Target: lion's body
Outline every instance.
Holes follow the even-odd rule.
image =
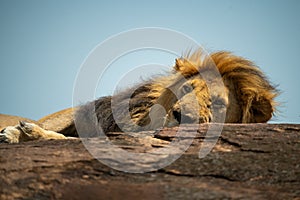
[[[113,96],[102,97],[94,101],[81,106],[76,112],[74,122],[69,123],[62,129],[61,133],[72,136],[76,135],[75,126],[80,135],[86,137],[98,136],[99,130],[104,132],[152,130],[156,128],[177,126],[181,123],[205,123],[209,122],[242,123],[260,123],[267,122],[272,116],[275,111],[276,104],[274,99],[277,95],[277,91],[269,82],[262,72],[251,62],[245,59],[233,55],[227,52],[219,52],[211,54],[210,57],[205,57],[200,50],[183,58],[176,59],[176,63],[174,67],[174,71],[164,76],[154,78],[134,87],[128,89]],[[41,121],[45,121],[57,118],[50,115]],[[214,63],[216,68],[212,67]],[[70,113],[68,109],[66,113]]]

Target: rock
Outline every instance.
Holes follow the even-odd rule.
[[[176,137],[178,128],[168,128],[156,131],[136,133],[107,133],[110,142],[126,151],[129,155],[133,153],[148,153],[139,160],[139,156],[133,156],[121,163],[122,157],[117,149],[107,146],[107,138],[96,138],[68,140],[36,141],[10,145],[6,144],[0,144],[0,199],[300,199],[300,125],[286,124],[225,124],[222,133],[212,151],[203,158],[199,159],[199,150],[204,140],[208,124],[197,125],[183,125],[181,138]],[[190,147],[180,156],[178,149],[182,150],[185,143],[179,144],[171,154],[179,157],[175,162],[160,169],[145,173],[128,173],[110,168],[104,162],[112,164],[114,168],[125,168],[129,170],[135,170],[141,168],[149,169],[158,166],[155,159],[165,159],[165,153],[161,150],[178,140],[191,143]],[[97,153],[99,161],[91,155],[91,153]],[[193,139],[192,134],[198,130],[198,132]],[[89,151],[84,147],[90,143]],[[209,137],[208,141],[213,141],[214,137]]]

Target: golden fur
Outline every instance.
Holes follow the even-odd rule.
[[[223,78],[224,82],[228,82],[234,89],[236,96],[242,111],[242,119],[237,122],[248,123],[252,123],[267,122],[272,116],[276,109],[275,108],[277,104],[274,99],[278,95],[278,91],[270,83],[266,77],[259,68],[249,61],[240,57],[231,54],[227,52],[219,52],[211,55],[212,58],[218,68],[220,73]]]

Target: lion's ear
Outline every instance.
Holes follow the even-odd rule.
[[[272,118],[272,115],[274,111],[274,109],[270,100],[264,98],[260,98],[257,102],[255,99],[252,103],[251,110],[253,121],[254,122],[258,123],[262,123],[266,122]]]
[[[275,110],[273,98],[267,97],[270,95],[268,94],[258,94],[254,95],[247,95],[247,99],[244,99],[245,104],[243,107],[243,115],[242,122],[245,123],[262,123],[266,122],[271,119],[273,114]]]
[[[184,70],[184,60],[180,58],[176,58],[175,60],[175,64],[174,69],[175,71],[180,72]]]
[[[174,69],[176,72],[180,72],[184,77],[187,77],[192,76],[198,73],[197,65],[186,59],[182,58],[178,58],[176,59],[175,60],[175,64]]]

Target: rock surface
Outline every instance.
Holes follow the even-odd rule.
[[[81,139],[49,141],[35,141],[18,144],[0,144],[0,199],[139,199],[276,199],[300,199],[300,125],[284,124],[230,124],[224,125],[222,133],[212,151],[203,158],[199,159],[199,151],[209,125],[204,124],[199,126],[191,125],[183,125],[181,138],[176,137],[178,128],[169,128],[153,132],[131,133],[108,133],[109,140],[100,138],[86,139],[82,143]],[[126,169],[130,171],[155,168],[159,165],[158,161],[166,159],[166,153],[164,149],[174,142],[177,144],[170,154],[179,157],[175,162],[160,169],[144,173],[127,173],[116,169]],[[125,159],[121,151],[107,145],[107,141],[124,150],[130,155],[136,153],[148,153],[141,158],[135,155]],[[187,151],[180,155],[184,145],[192,143]],[[103,162],[112,164],[115,170],[103,164]],[[206,139],[211,142],[218,138],[214,136]],[[89,144],[90,153],[83,145]],[[91,153],[96,156],[101,162],[94,158]],[[198,130],[194,138],[191,136]]]

